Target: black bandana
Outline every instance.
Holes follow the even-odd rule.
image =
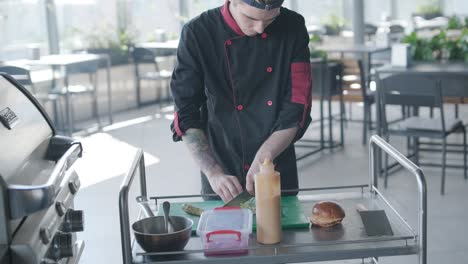
[[[285,0],[275,0],[271,1],[271,3],[267,5],[266,4],[262,4],[258,2],[255,0],[243,0],[245,3],[251,6],[262,9],[267,10],[269,10],[281,7],[281,6],[284,1]]]

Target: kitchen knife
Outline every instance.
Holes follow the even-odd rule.
[[[239,195],[235,197],[224,205],[223,207],[232,206],[240,206],[242,202],[243,203],[249,200],[253,197],[248,191],[243,191],[243,192],[239,194]]]

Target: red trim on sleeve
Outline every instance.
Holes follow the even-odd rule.
[[[295,63],[291,63],[291,77],[292,95],[291,100],[292,102],[307,105],[309,105],[311,90],[311,66],[309,62],[297,62]]]
[[[174,115],[174,125],[176,132],[176,134],[180,137],[182,137],[184,134],[181,130],[179,126],[179,121],[178,112],[175,112]]]
[[[243,36],[245,35],[240,28],[236,21],[234,20],[229,11],[229,0],[226,0],[225,4],[221,8],[221,12],[224,19],[228,26],[233,30],[239,35]]]
[[[297,62],[291,64],[291,78],[292,94],[291,101],[295,103],[304,104],[304,109],[301,122],[299,124],[301,128],[304,126],[307,114],[310,108],[311,102],[311,86],[312,82],[311,71],[311,66],[309,62]]]

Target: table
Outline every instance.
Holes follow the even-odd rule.
[[[156,56],[159,56],[163,55],[167,56],[176,55],[177,49],[179,44],[179,40],[169,40],[171,41],[161,42],[146,42],[138,43],[134,46],[148,49],[154,51]]]
[[[70,105],[70,96],[68,88],[69,86],[69,75],[67,69],[69,67],[96,61],[105,61],[106,63],[107,97],[108,95],[108,111],[109,121],[111,125],[113,123],[111,86],[110,71],[111,66],[110,59],[109,55],[105,54],[58,54],[52,55],[43,56],[38,60],[29,60],[25,63],[32,66],[49,66],[55,68],[61,68],[64,72],[63,74],[65,90],[65,102],[67,121],[66,132],[69,136],[73,133],[72,129],[73,125],[73,121],[71,116]]]
[[[468,63],[456,63],[430,62],[415,62],[406,67],[387,65],[377,68],[376,71],[380,74],[388,75],[402,73],[409,73],[417,75],[426,76],[439,80],[445,79],[449,79],[454,74],[466,74],[468,77]],[[442,90],[444,96],[468,96],[468,88],[464,89],[453,87],[444,87]]]
[[[315,47],[315,49],[324,51],[328,53],[339,53],[342,58],[345,53],[360,54],[364,55],[363,61],[365,72],[366,83],[368,84],[370,80],[370,75],[372,56],[373,54],[388,51],[392,48],[388,46],[381,46],[362,44],[332,44],[330,45],[320,45]]]

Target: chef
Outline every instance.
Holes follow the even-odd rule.
[[[171,82],[171,89],[175,104],[174,120],[171,126],[174,141],[183,141],[201,170],[202,194],[217,193],[226,203],[245,189],[254,195],[254,176],[264,159],[274,160],[276,170],[280,172],[282,189],[298,189],[298,179],[295,152],[293,143],[301,138],[310,123],[311,97],[311,73],[308,44],[309,40],[303,16],[282,7],[283,0],[227,0],[222,7],[209,10],[194,18],[183,27],[177,54],[177,61]]]

